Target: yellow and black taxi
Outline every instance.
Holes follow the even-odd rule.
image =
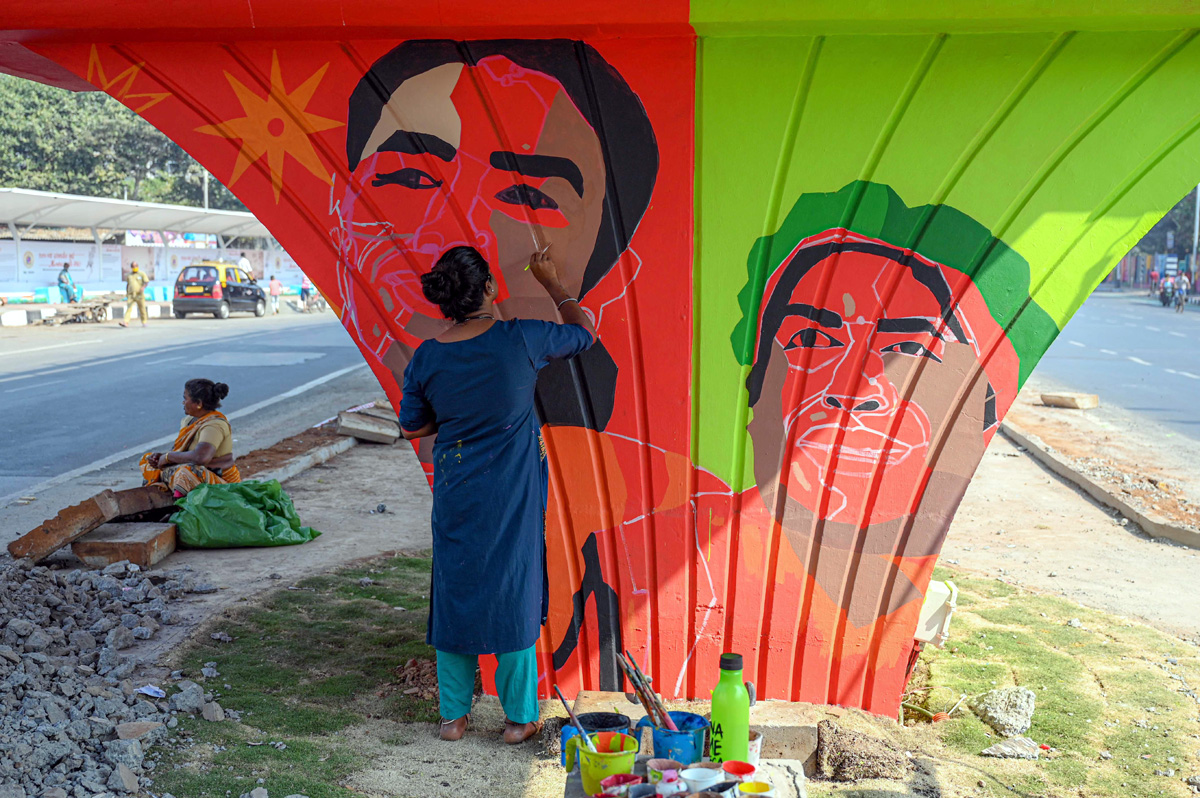
[[[266,314],[266,294],[251,277],[236,265],[220,261],[202,261],[186,266],[176,280],[172,307],[174,316],[181,319],[190,313],[210,313],[218,319],[227,319],[231,312],[251,312],[260,317]]]

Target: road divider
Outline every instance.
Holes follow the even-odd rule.
[[[1001,424],[1001,432],[1008,440],[1029,453],[1033,458],[1055,474],[1073,484],[1098,503],[1119,513],[1133,523],[1138,525],[1147,535],[1157,538],[1165,538],[1192,548],[1200,549],[1200,532],[1173,523],[1150,511],[1142,511],[1076,469],[1072,463],[1042,442],[1039,437],[1028,434],[1016,425],[1006,421]]]

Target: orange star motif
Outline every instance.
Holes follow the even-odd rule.
[[[108,78],[96,45],[91,46],[88,63],[87,80],[114,98],[124,103],[136,113],[141,114],[170,95],[168,92],[151,92],[131,93],[133,84],[144,66],[144,62],[131,65],[111,79]],[[135,108],[131,102],[136,99],[145,99],[144,103]]]
[[[305,111],[330,64],[325,64],[289,94],[285,88],[277,53],[273,51],[269,91],[266,97],[261,97],[228,72],[224,73],[246,116],[196,128],[198,132],[240,141],[240,149],[228,185],[232,186],[245,172],[265,154],[276,202],[281,200],[285,155],[289,155],[314,175],[328,184],[333,183],[331,177],[323,167],[310,138],[316,133],[345,124]]]

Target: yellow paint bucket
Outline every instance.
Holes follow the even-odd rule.
[[[638,740],[630,735],[617,732],[601,732],[588,735],[597,751],[590,752],[580,736],[575,736],[568,739],[566,753],[566,767],[568,772],[574,769],[577,756],[579,761],[583,789],[589,795],[595,795],[601,792],[601,780],[611,775],[632,773],[639,746]]]

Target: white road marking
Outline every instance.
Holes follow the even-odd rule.
[[[1086,348],[1085,344],[1081,342],[1073,340],[1071,340],[1067,342],[1075,346],[1083,348]]]
[[[1167,368],[1165,369],[1164,369],[1167,373],[1175,375],[1179,374],[1179,372],[1173,369]]]
[[[36,347],[20,350],[0,352],[0,357],[41,351],[72,346],[103,342],[104,339],[87,339],[72,342]]]
[[[153,365],[175,361],[185,359],[185,356],[179,356],[170,358],[162,359],[145,363],[146,366]]]
[[[1148,366],[1152,366],[1153,364],[1149,362],[1139,358],[1132,356],[1128,356],[1127,359],[1133,362],[1143,365]]]
[[[1118,353],[1112,350],[1106,349],[1105,349],[1098,350],[1104,354],[1111,355],[1117,355]]]
[[[175,440],[177,433],[173,433],[126,449],[109,456],[50,478],[37,484],[0,497],[0,508],[22,495],[34,495],[87,473],[111,465],[127,458],[142,454]],[[227,414],[227,419],[232,420],[251,414],[286,399],[292,398],[356,370],[368,367],[366,363],[360,363],[323,376],[271,398]]]
[[[104,359],[45,369],[32,373],[0,378],[0,383],[16,381],[72,371],[80,369],[112,363],[130,359],[156,355],[183,349],[207,346],[212,346],[212,341],[181,344],[118,356]],[[260,336],[272,334],[277,331],[264,331],[237,336],[238,343]]]
[[[44,383],[6,390],[5,393],[9,393],[18,392],[36,389],[59,383],[65,382],[67,380],[63,379],[61,380],[56,380]]]
[[[1152,326],[1147,325],[1145,328],[1146,330],[1154,332],[1161,332],[1161,328],[1159,328]]]
[[[1184,371],[1180,371],[1178,374],[1185,377],[1196,380],[1200,380],[1200,376],[1189,372]]]
[[[1174,331],[1169,331],[1168,334],[1177,337],[1184,338],[1188,337],[1185,334]]]

